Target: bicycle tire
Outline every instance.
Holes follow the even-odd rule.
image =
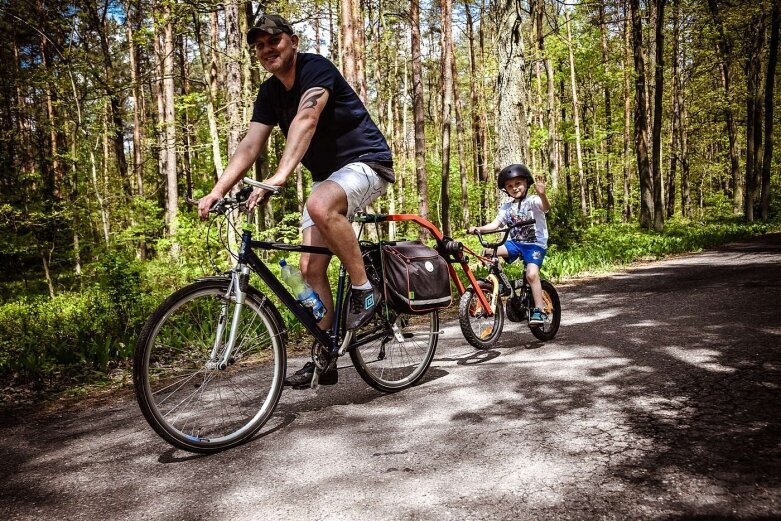
[[[548,280],[542,280],[541,282],[543,297],[545,304],[544,312],[548,315],[548,320],[542,326],[530,326],[532,334],[538,339],[544,341],[552,340],[556,335],[560,326],[561,316],[561,306],[558,294],[554,286]]]
[[[248,288],[240,319],[236,345],[227,368],[220,370],[210,357],[215,340],[214,336],[222,307],[227,306],[222,342],[227,340],[235,303],[225,298],[230,280],[213,278],[193,283],[179,290],[166,299],[149,318],[142,330],[135,348],[133,377],[137,400],[144,417],[156,433],[173,446],[190,452],[207,453],[220,451],[246,441],[259,431],[272,415],[280,397],[286,370],[285,331],[279,320],[279,314],[263,294],[253,288]]]
[[[481,306],[476,291],[471,284],[461,297],[459,304],[459,322],[462,333],[467,341],[473,346],[479,349],[487,349],[494,346],[502,332],[504,323],[504,307],[500,295],[497,295],[496,310],[492,317],[487,317]],[[488,297],[490,302],[492,286],[487,281],[478,281],[484,294]]]
[[[438,311],[417,315],[398,313],[391,309],[383,302],[375,317],[367,326],[351,332],[352,337],[349,353],[356,370],[363,380],[372,387],[382,392],[389,393],[397,392],[415,385],[423,378],[433,359],[436,349],[440,332]]]

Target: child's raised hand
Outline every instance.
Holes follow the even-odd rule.
[[[541,195],[545,193],[546,183],[545,185],[545,180],[544,176],[540,175],[536,177],[535,182],[535,188],[537,193]]]

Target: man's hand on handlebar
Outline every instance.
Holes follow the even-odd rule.
[[[476,234],[478,231],[478,227],[472,226],[467,229],[467,233],[470,234]]]
[[[256,206],[267,198],[272,192],[263,188],[255,187],[246,202],[247,208],[248,210],[252,210]]]
[[[281,176],[279,173],[262,182],[258,182],[250,178],[244,178],[244,183],[255,187],[246,202],[247,210],[252,210],[254,207],[263,202],[270,196],[280,191],[286,180],[286,176]]]
[[[222,197],[212,192],[201,198],[198,202],[198,212],[199,216],[202,220],[206,220],[208,218],[209,212],[215,203],[219,201]]]
[[[237,194],[236,198],[229,198],[224,200],[229,201],[234,205],[246,205],[247,210],[251,210],[258,204],[266,199],[271,195],[277,193],[281,190],[281,186],[265,182],[256,181],[250,178],[244,178],[244,182],[246,186]],[[199,218],[206,220],[215,207],[223,198],[215,192],[211,192],[197,201]],[[249,190],[250,186],[254,187],[248,197],[246,194]]]

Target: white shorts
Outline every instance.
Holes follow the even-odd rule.
[[[386,192],[389,182],[381,177],[366,164],[359,162],[354,162],[343,167],[330,175],[327,180],[337,183],[344,191],[347,197],[348,206],[346,218],[351,218],[357,211],[366,207]],[[305,204],[301,220],[301,228],[305,229],[314,225]],[[312,187],[313,194],[321,182],[314,182]]]

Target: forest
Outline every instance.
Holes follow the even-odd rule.
[[[733,239],[781,228],[781,175],[773,147],[778,138],[778,48],[781,0],[314,0],[261,2],[238,0],[0,0],[2,73],[0,89],[0,378],[45,386],[61,380],[123,377],[139,328],[152,309],[176,287],[214,271],[213,258],[228,259],[204,241],[209,224],[200,221],[190,202],[212,189],[247,128],[258,87],[266,77],[244,35],[263,14],[282,14],[301,38],[300,51],[324,55],[336,65],[365,104],[392,148],[397,181],[372,211],[421,214],[447,234],[465,240],[465,228],[492,220],[503,196],[496,188],[496,173],[505,165],[521,162],[545,178],[550,201],[551,248],[543,273],[557,280],[609,265],[699,249]],[[259,236],[291,242],[299,240],[299,215],[312,182],[309,173],[300,166],[281,196],[258,209],[254,225]],[[248,175],[261,180],[273,174],[286,142],[277,130]],[[387,229],[389,238],[418,235],[416,228]]]

